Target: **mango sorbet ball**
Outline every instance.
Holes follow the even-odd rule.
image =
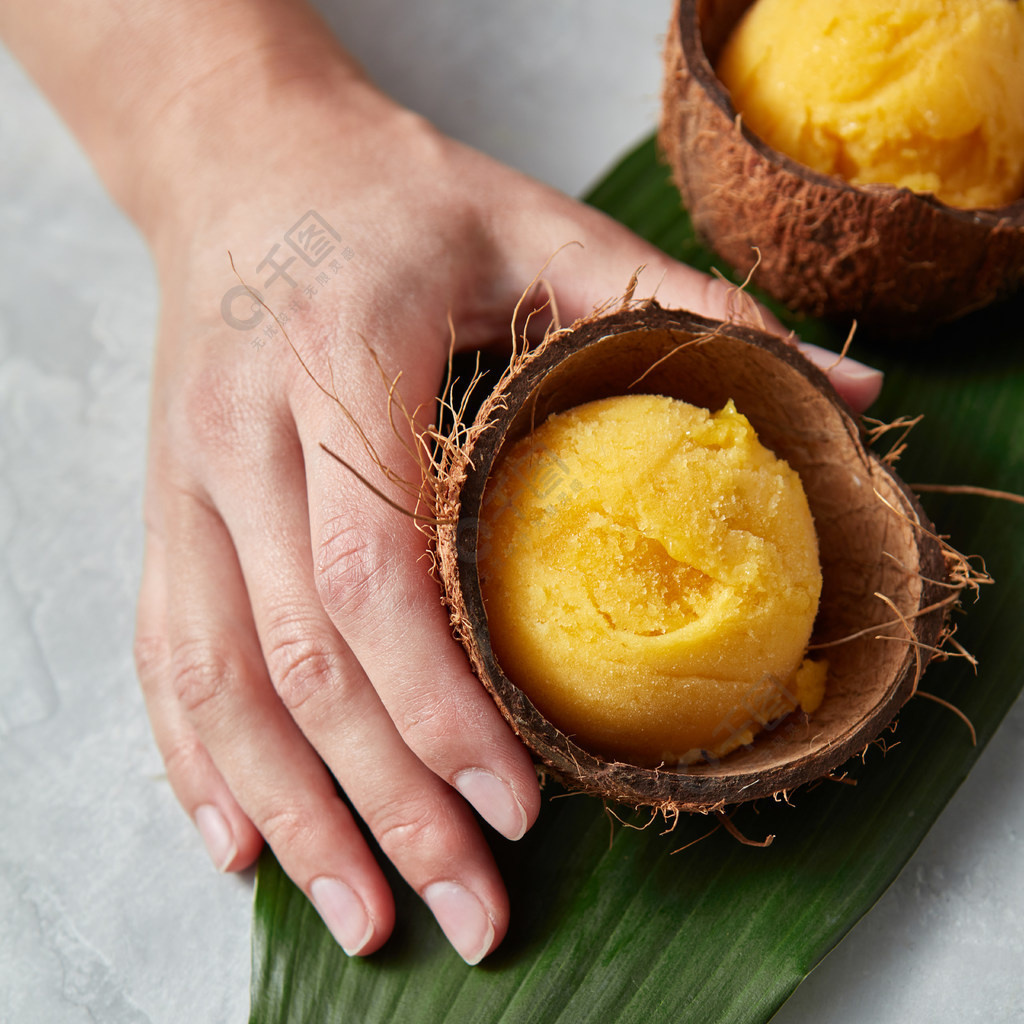
[[[752,741],[758,730],[799,706],[811,712],[822,699],[827,666],[804,659],[822,586],[814,523],[797,473],[761,445],[747,419],[730,402],[717,414],[664,396],[636,395],[596,401],[553,416],[515,445],[496,467],[485,494],[478,552],[481,583],[492,646],[504,673],[527,694],[541,713],[588,751],[639,765],[677,764],[720,755]]]
[[[932,193],[951,206],[970,208],[1004,205],[1024,195],[1024,0],[756,0],[733,32],[716,68],[745,124],[773,148],[815,170],[859,185],[884,183]]]

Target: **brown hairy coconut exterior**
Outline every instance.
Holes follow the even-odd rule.
[[[718,811],[727,805],[780,794],[832,772],[876,738],[912,694],[942,631],[950,598],[944,549],[915,499],[887,463],[866,449],[859,420],[837,395],[825,376],[792,346],[756,329],[717,322],[650,303],[586,321],[550,336],[537,349],[518,356],[439,473],[437,564],[453,625],[480,677],[507,719],[546,769],[569,786],[622,803],[665,811]],[[551,724],[503,672],[492,650],[477,572],[476,554],[483,494],[491,469],[504,450],[551,414],[598,398],[627,393],[663,394],[716,410],[732,398],[767,446],[799,472],[817,525],[824,587],[812,642],[830,662],[825,702],[810,716],[795,713],[763,732],[754,743],[716,762],[654,769],[606,761],[581,748]]]
[[[929,196],[885,185],[857,187],[806,168],[768,146],[743,125],[713,67],[730,32],[752,0],[678,0],[667,35],[660,143],[694,224],[716,252],[744,275],[757,263],[752,280],[790,308],[812,315],[847,315],[895,334],[915,334],[1006,296],[1024,283],[1024,199],[995,209],[962,210],[950,207]]]

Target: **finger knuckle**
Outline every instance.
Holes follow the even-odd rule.
[[[308,705],[316,704],[329,694],[333,693],[340,678],[340,666],[336,655],[325,641],[313,635],[284,635],[273,642],[267,653],[267,664],[278,695],[286,708],[293,714]]]
[[[287,807],[270,813],[258,824],[259,831],[270,846],[277,852],[315,849],[318,844],[318,836],[321,830],[317,817],[304,807]]]
[[[432,855],[444,846],[445,830],[443,816],[438,807],[431,802],[413,805],[406,801],[394,803],[378,817],[374,824],[374,833],[383,852],[394,862],[413,857],[421,851],[430,851]]]
[[[192,715],[202,712],[209,706],[218,703],[224,694],[236,689],[238,680],[241,674],[238,665],[227,653],[204,642],[190,642],[179,646],[171,655],[171,676],[176,699],[187,714]]]
[[[453,734],[458,728],[458,716],[449,697],[442,691],[433,690],[419,693],[409,692],[403,694],[403,706],[397,717],[397,724],[405,742],[423,761],[432,762],[441,749],[451,744]]]
[[[206,750],[196,736],[189,735],[177,739],[169,743],[161,750],[161,754],[167,774],[173,785],[176,780],[186,778],[191,774],[195,772],[197,767],[206,757]]]
[[[224,368],[214,363],[193,370],[186,387],[182,389],[179,399],[170,406],[171,423],[181,435],[192,437],[205,446],[217,451],[230,448],[242,429],[245,419],[240,399],[238,383],[233,375],[224,373]]]
[[[360,617],[367,607],[375,606],[389,593],[394,564],[394,553],[388,549],[387,535],[365,519],[355,515],[334,518],[325,525],[316,560],[316,579],[319,598],[330,613],[351,619]]]
[[[166,640],[163,636],[141,633],[135,636],[133,647],[134,662],[139,679],[145,684],[162,674],[166,666],[168,657]]]

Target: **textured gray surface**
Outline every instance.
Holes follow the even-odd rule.
[[[105,196],[75,144],[12,60],[0,51],[0,707],[0,1016],[2,1023],[242,1021],[247,1013],[251,879],[217,876],[164,779],[134,679],[130,648],[141,539],[140,517],[149,354],[158,303],[153,273],[140,238]],[[513,5],[385,0],[356,13],[324,3],[332,23],[386,88],[454,134],[570,192],[580,192],[653,125],[657,111],[659,39],[668,15],[668,0],[628,5],[610,0],[534,1]],[[782,1024],[896,1021],[1024,1021],[1024,883],[1018,867],[1021,852],[1024,709],[1018,704],[969,779],[897,882],[777,1016]]]

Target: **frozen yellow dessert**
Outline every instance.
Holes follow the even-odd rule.
[[[504,672],[550,721],[590,752],[641,765],[672,765],[725,755],[798,706],[812,712],[823,698],[827,665],[804,658],[822,589],[815,528],[798,474],[761,444],[747,419],[730,403],[717,413],[661,396],[639,395],[599,400],[551,417],[509,451],[493,471],[484,500],[477,555],[491,643]]]
[[[970,208],[1002,205],[1024,196],[1024,0],[756,0],[730,37],[716,68],[745,124],[773,148],[819,172],[835,175],[857,185],[884,183],[932,193],[949,205]]]

